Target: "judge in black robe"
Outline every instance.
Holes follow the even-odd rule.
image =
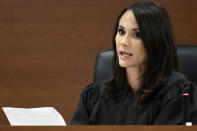
[[[86,124],[115,125],[113,124],[122,125],[130,124],[133,125],[139,125],[181,124],[185,124],[185,122],[192,122],[193,124],[197,124],[197,109],[196,105],[197,95],[196,86],[179,73],[178,66],[177,55],[170,20],[167,12],[165,8],[154,2],[139,2],[131,5],[122,11],[116,23],[113,38],[113,49],[114,53],[113,60],[112,76],[109,80],[97,83],[94,83],[85,88],[81,94],[80,101],[77,109],[72,118],[71,124]]]

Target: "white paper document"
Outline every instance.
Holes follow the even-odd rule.
[[[66,124],[63,118],[60,113],[58,113],[53,107],[49,107],[31,108],[18,108],[6,107],[2,107],[4,112],[6,115],[9,121],[12,126],[66,126]]]

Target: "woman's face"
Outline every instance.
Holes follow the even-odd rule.
[[[147,58],[147,53],[145,48],[142,42],[140,35],[140,31],[137,24],[136,19],[132,11],[130,10],[126,11],[119,21],[119,24],[118,29],[115,40],[116,42],[116,47],[119,60],[119,65],[122,67],[128,68],[131,67],[137,67],[144,66]]]

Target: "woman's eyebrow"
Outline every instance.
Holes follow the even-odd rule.
[[[130,30],[132,31],[139,31],[139,28],[137,27],[132,29]],[[125,28],[121,25],[118,26],[118,27],[123,29]]]
[[[139,28],[133,28],[132,31],[139,31]]]
[[[117,26],[124,29],[125,28],[121,25]]]

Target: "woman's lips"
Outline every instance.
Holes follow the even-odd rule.
[[[126,59],[132,56],[133,54],[123,51],[120,51],[120,58],[122,59]]]

